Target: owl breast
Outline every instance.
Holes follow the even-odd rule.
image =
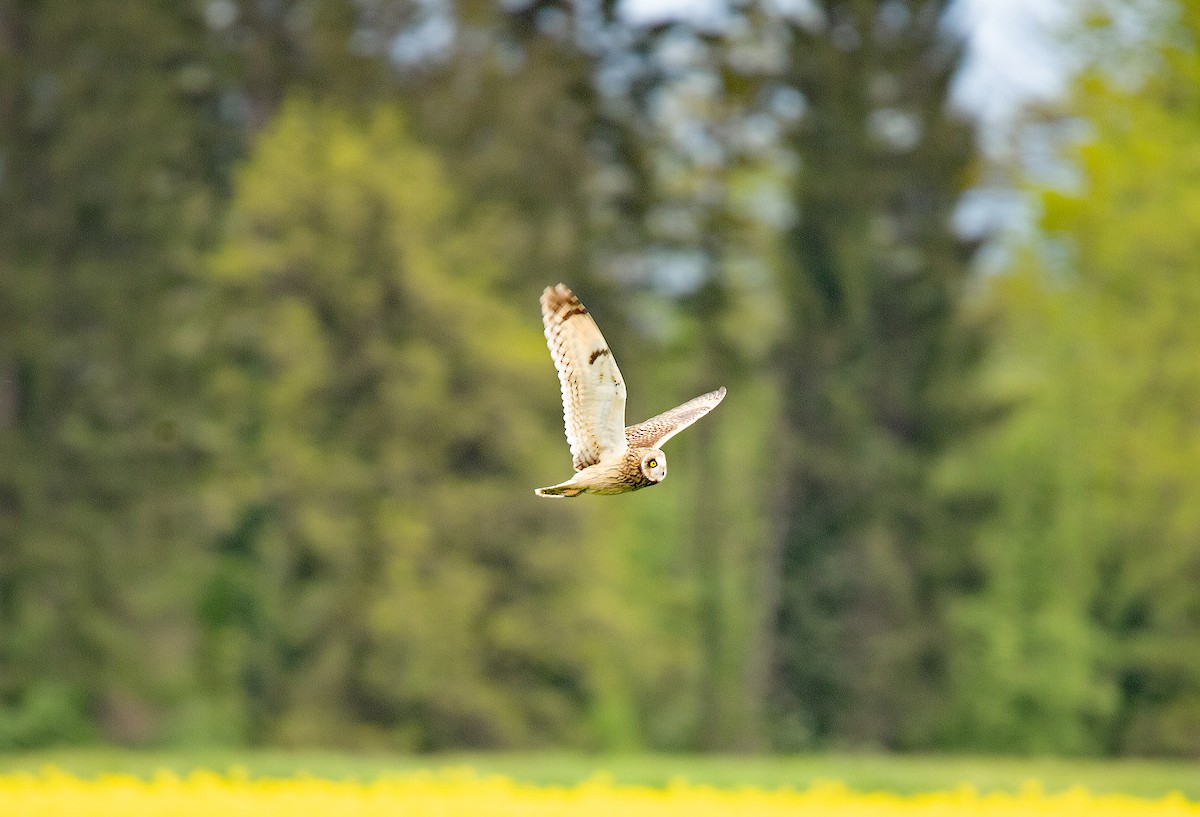
[[[643,473],[642,461],[647,449],[627,449],[620,457],[598,463],[580,473],[581,482],[585,482],[589,493],[606,495],[626,493],[657,484]]]

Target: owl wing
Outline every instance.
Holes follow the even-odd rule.
[[[667,441],[708,413],[720,403],[726,394],[725,386],[697,397],[681,405],[638,424],[629,427],[623,430],[628,447],[646,447],[659,448]]]
[[[573,466],[578,471],[626,448],[624,424],[626,393],[624,381],[611,352],[595,322],[580,301],[565,285],[546,288],[541,297],[544,332],[561,384],[566,436],[573,456]]]

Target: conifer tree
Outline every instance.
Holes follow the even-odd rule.
[[[788,143],[801,163],[794,190],[797,224],[789,231],[781,288],[789,316],[778,360],[783,374],[781,425],[778,432],[779,489],[773,500],[781,532],[766,596],[777,603],[770,656],[777,745],[789,747],[843,743],[901,748],[923,742],[928,715],[935,707],[944,659],[941,614],[944,593],[958,568],[955,514],[933,478],[940,459],[973,422],[971,375],[980,340],[960,310],[972,249],[953,231],[950,218],[970,175],[973,152],[971,125],[949,104],[949,90],[962,47],[942,22],[948,2],[824,0],[814,15],[788,20],[787,82],[804,96],[804,111]]]
[[[195,521],[186,493],[203,446],[188,397],[194,393],[186,321],[194,295],[196,251],[211,212],[212,149],[221,139],[210,115],[216,107],[213,77],[204,62],[202,21],[168,3],[52,2],[0,5],[0,385],[0,746],[77,739],[93,729],[110,739],[147,740],[166,733],[163,713],[187,684],[186,634],[190,612],[186,560],[196,554]]]

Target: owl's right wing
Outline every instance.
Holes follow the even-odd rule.
[[[664,443],[708,413],[720,403],[726,394],[725,386],[697,397],[681,405],[641,423],[628,427],[624,431],[628,447],[641,447],[660,448]]]
[[[571,290],[561,283],[554,287],[546,287],[540,299],[547,343],[560,379],[566,436],[572,452],[574,468],[578,471],[626,448],[624,421],[626,398],[626,386],[612,354],[594,320]]]

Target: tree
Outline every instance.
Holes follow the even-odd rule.
[[[164,714],[187,687],[188,580],[181,555],[197,545],[186,487],[203,447],[188,399],[192,382],[186,331],[195,254],[211,211],[211,146],[221,138],[208,114],[216,102],[203,61],[201,20],[169,3],[72,2],[0,3],[0,275],[0,746],[79,739],[89,733],[133,742],[156,739],[171,731]]]
[[[1200,8],[1185,2],[1178,20],[1154,28],[1153,63],[1139,53],[1140,78],[1131,85],[1129,73],[1114,74],[1113,30],[1099,20],[1085,36],[1107,41],[1104,61],[1078,79],[1066,115],[1088,122],[1089,135],[1067,145],[1066,158],[1079,174],[1077,189],[1036,188],[1043,211],[1039,234],[1014,270],[994,286],[994,304],[1005,320],[991,379],[1020,397],[1017,410],[980,455],[1001,509],[981,540],[985,583],[958,613],[964,643],[975,645],[978,673],[962,672],[956,697],[974,714],[986,709],[977,732],[964,736],[970,744],[1042,751],[1197,754],[1200,717],[1200,636],[1194,587],[1200,571],[1196,545],[1200,522],[1192,495],[1200,475],[1194,407],[1200,404],[1200,328],[1195,319],[1200,297],[1197,245],[1200,168],[1195,152],[1200,95],[1200,64],[1193,46],[1200,31]]]
[[[787,142],[801,164],[793,191],[797,222],[789,232],[781,287],[789,322],[777,357],[782,379],[781,421],[777,431],[778,491],[771,502],[779,531],[763,594],[770,611],[772,687],[777,747],[843,743],[901,748],[925,743],[946,656],[941,608],[961,566],[955,552],[973,513],[943,493],[934,478],[945,454],[972,428],[978,411],[971,380],[982,337],[961,309],[972,250],[951,228],[951,214],[969,178],[974,154],[970,125],[948,102],[949,87],[962,47],[942,24],[945,2],[828,2],[818,3],[813,14],[779,21],[788,35],[785,81],[803,95],[803,113]]]
[[[395,109],[382,108],[360,120],[329,106],[293,101],[271,123],[238,181],[228,236],[212,262],[221,296],[215,313],[227,365],[213,375],[213,398],[234,435],[212,501],[230,530],[209,593],[217,595],[209,619],[209,662],[216,681],[238,688],[247,705],[252,740],[291,743],[346,740],[418,748],[589,743],[587,720],[608,646],[601,557],[564,537],[563,517],[549,516],[531,490],[561,447],[557,430],[525,396],[547,377],[546,352],[536,327],[501,298],[509,215],[465,210],[435,155],[415,142]]]

